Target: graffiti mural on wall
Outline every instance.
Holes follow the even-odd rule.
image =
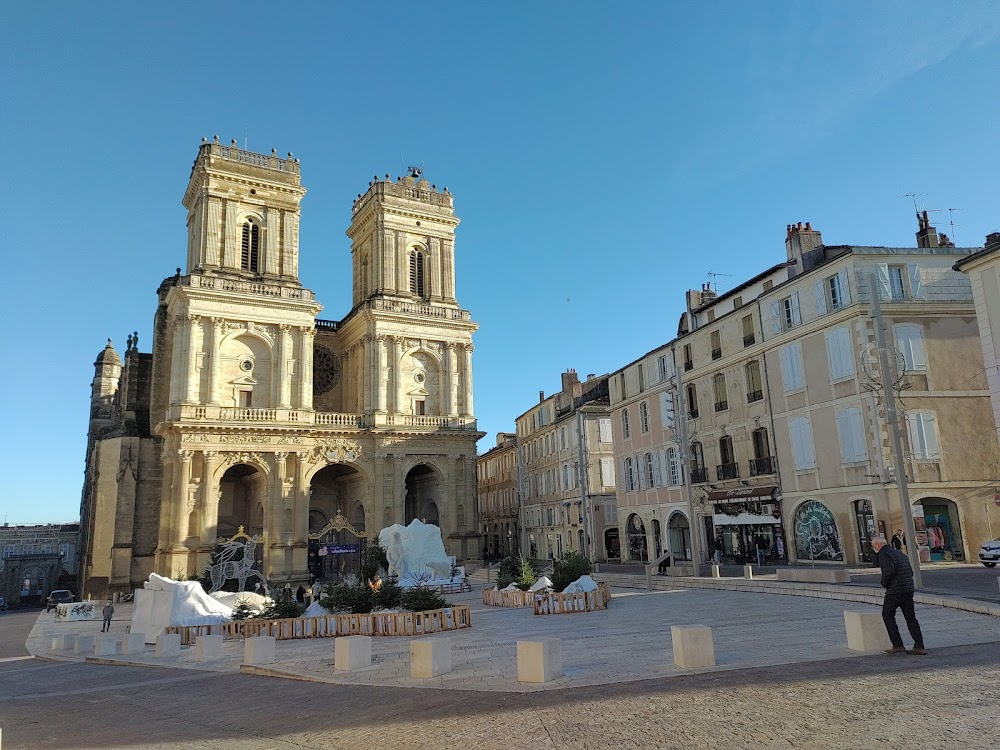
[[[800,506],[795,513],[794,528],[796,547],[799,560],[821,560],[844,561],[843,549],[835,521],[832,514],[825,505],[817,501],[807,501]]]

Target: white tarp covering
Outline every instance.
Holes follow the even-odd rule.
[[[575,581],[566,586],[566,587],[562,593],[570,593],[589,592],[596,591],[598,587],[596,582],[588,575],[584,575]]]
[[[146,643],[154,643],[165,627],[225,623],[231,618],[232,608],[210,596],[197,581],[177,581],[151,573],[143,588],[135,591],[133,615],[130,632],[144,633]]]
[[[528,590],[531,592],[535,592],[539,591],[543,589],[552,589],[552,583],[550,579],[546,576],[541,576]]]

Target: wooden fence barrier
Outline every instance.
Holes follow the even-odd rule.
[[[599,582],[597,590],[589,592],[567,593],[548,592],[536,594],[533,603],[535,615],[560,614],[606,610],[611,599],[611,591],[607,583]]]
[[[513,608],[520,607],[531,606],[535,599],[536,593],[527,591],[515,590],[498,590],[494,588],[483,589],[483,604],[488,606]]]
[[[199,635],[221,635],[227,640],[260,636],[270,636],[282,640],[360,635],[377,636],[416,636],[471,627],[471,608],[466,605],[455,605],[449,608],[419,612],[386,612],[363,614],[335,614],[306,618],[290,618],[271,620],[250,619],[210,625],[165,627],[164,632],[181,634],[181,644],[191,645]]]

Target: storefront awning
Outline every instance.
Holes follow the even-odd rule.
[[[772,496],[777,489],[777,486],[762,486],[758,487],[744,487],[727,490],[719,490],[710,492],[708,496],[708,502],[723,502],[751,498]]]

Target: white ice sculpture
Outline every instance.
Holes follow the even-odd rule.
[[[445,550],[439,527],[415,519],[406,527],[396,523],[379,531],[379,544],[386,550],[389,563],[388,574],[397,576],[399,585],[405,588],[422,584],[433,585],[450,580],[452,562]]]
[[[542,576],[533,584],[527,589],[531,592],[536,592],[540,590],[552,588],[552,581],[546,576]]]
[[[575,581],[566,586],[562,593],[570,593],[589,592],[596,591],[598,587],[597,584],[592,577],[588,575],[584,575]]]
[[[147,643],[153,643],[165,627],[213,624],[227,622],[231,617],[232,609],[206,593],[198,581],[177,581],[151,573],[143,589],[137,589],[135,593],[133,614],[130,632],[145,633]]]

